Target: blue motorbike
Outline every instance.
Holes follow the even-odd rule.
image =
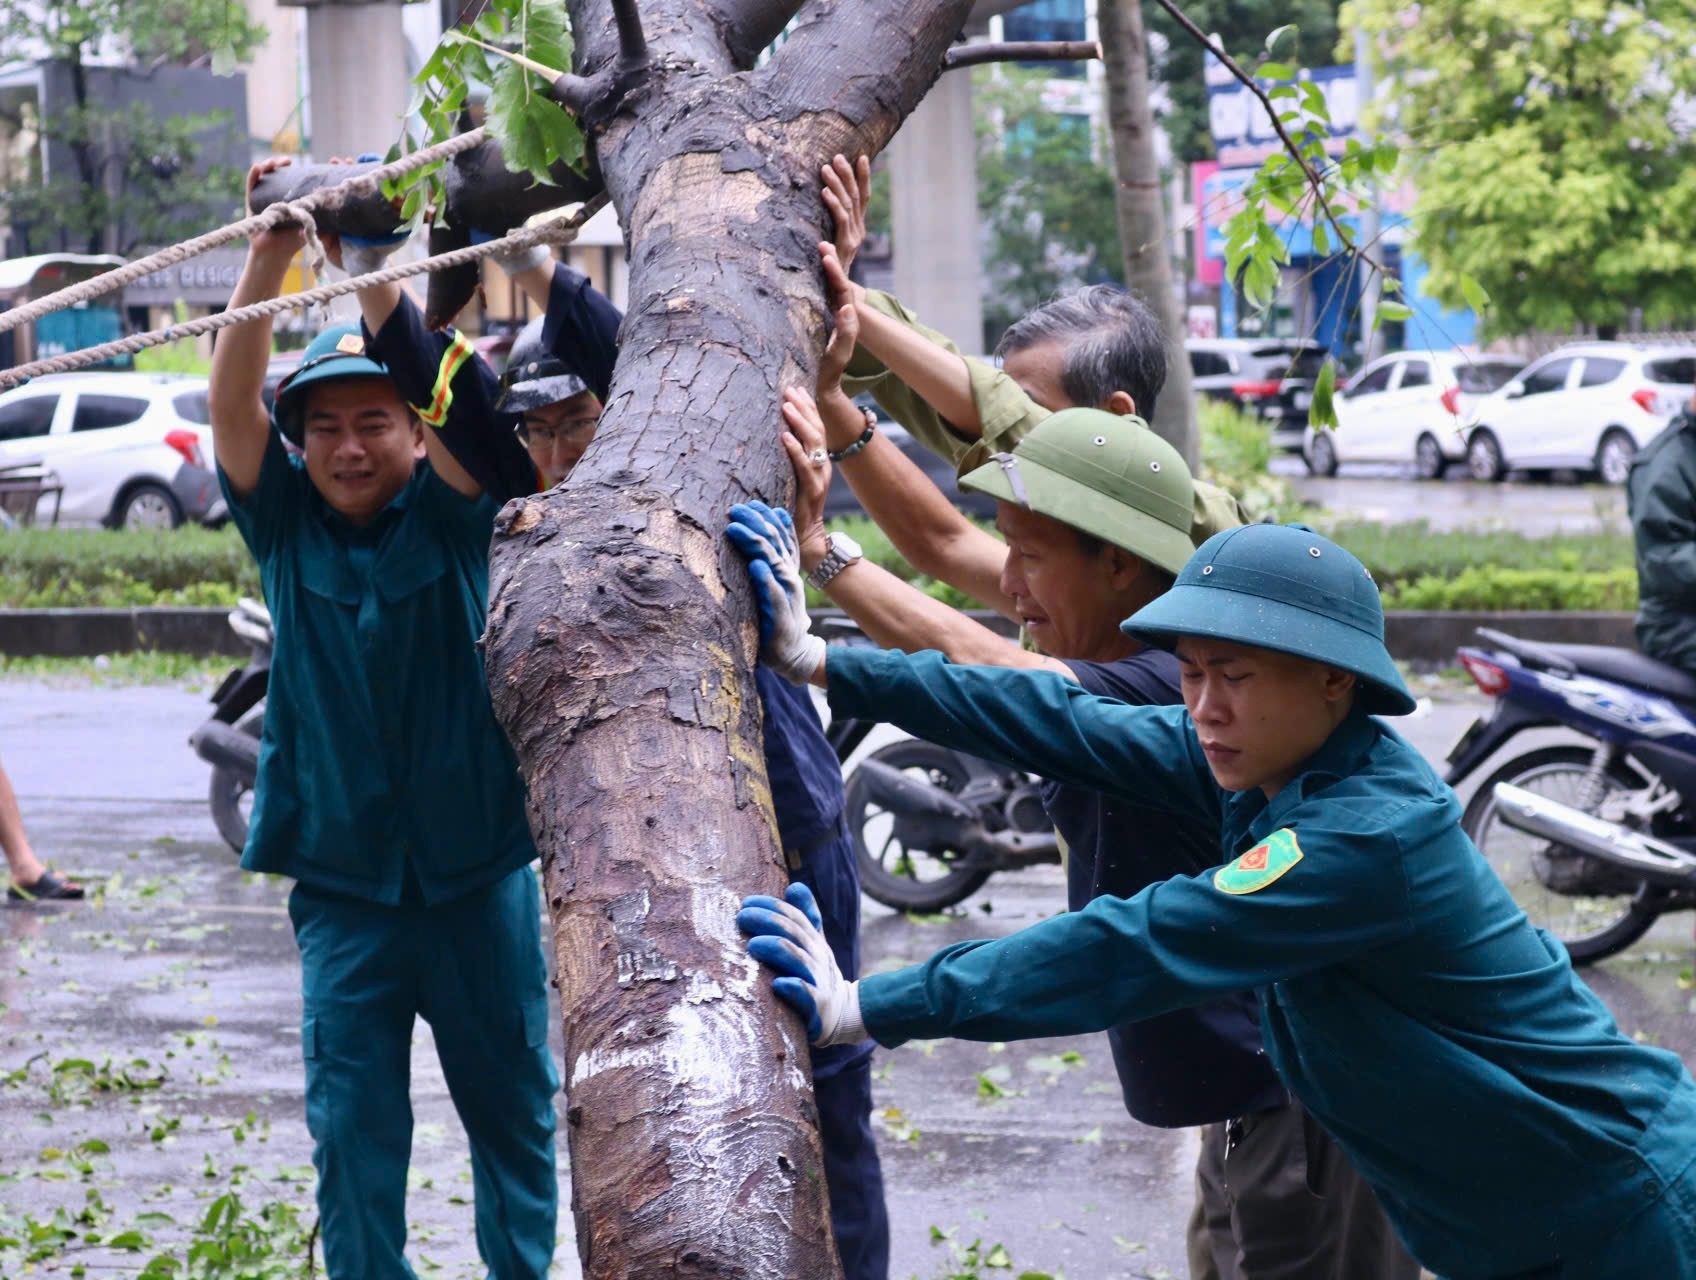
[[[1641,938],[1663,913],[1696,908],[1696,677],[1627,648],[1530,642],[1481,627],[1482,646],[1459,649],[1460,664],[1495,705],[1469,728],[1449,754],[1446,781],[1457,787],[1511,740],[1533,730],[1563,729],[1589,740],[1539,746],[1502,764],[1479,787],[1464,812],[1463,827],[1533,921],[1561,938],[1576,965],[1617,953]]]

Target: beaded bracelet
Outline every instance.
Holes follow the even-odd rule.
[[[875,414],[869,409],[864,409],[866,425],[861,435],[852,443],[840,451],[827,451],[830,461],[839,462],[856,454],[867,446],[875,433],[877,420]]]

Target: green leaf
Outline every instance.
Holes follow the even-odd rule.
[[[1267,53],[1272,53],[1281,38],[1287,33],[1295,33],[1298,29],[1295,24],[1285,24],[1274,29],[1266,38],[1264,47]]]
[[[1335,428],[1337,423],[1334,405],[1337,369],[1334,357],[1327,357],[1315,381],[1309,413],[1310,426]]]
[[[1295,76],[1294,68],[1288,64],[1276,62],[1266,62],[1255,69],[1254,74],[1257,79],[1281,81],[1293,80]]]
[[[1386,322],[1405,321],[1412,317],[1413,313],[1411,308],[1400,302],[1381,300],[1375,309],[1374,318],[1375,326]]]
[[[1481,314],[1489,307],[1491,302],[1489,294],[1479,282],[1469,274],[1461,273],[1458,277],[1459,286],[1468,306],[1476,313]]]
[[[240,62],[240,57],[235,47],[229,43],[218,43],[211,51],[209,67],[213,74],[220,77],[231,77],[238,73]]]

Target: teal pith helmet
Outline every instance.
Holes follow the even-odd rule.
[[[1358,706],[1374,714],[1404,715],[1417,705],[1385,647],[1383,611],[1379,592],[1368,571],[1355,556],[1302,524],[1245,526],[1216,534],[1199,547],[1179,575],[1174,587],[1121,624],[1127,634],[1159,648],[1172,649],[1183,636],[1207,637],[1287,653],[1354,673],[1360,680]]]
[[[1177,574],[1195,549],[1190,536],[1194,499],[1192,476],[1181,455],[1140,419],[1091,408],[1069,408],[1043,419],[1007,454],[1000,454],[960,479],[960,487],[1028,508],[1121,548],[1167,572]]]
[[[367,354],[362,329],[356,325],[338,325],[324,330],[305,348],[300,365],[278,384],[272,409],[273,422],[286,438],[297,445],[303,445],[303,420],[307,388],[314,384],[349,377],[390,377],[386,368]]]

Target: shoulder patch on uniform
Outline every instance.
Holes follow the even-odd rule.
[[[363,355],[365,346],[363,336],[354,332],[342,336],[337,343],[337,349],[339,353],[354,355]]]
[[[1214,878],[1215,887],[1226,893],[1237,895],[1253,893],[1273,883],[1302,859],[1303,855],[1294,830],[1285,828],[1274,832],[1262,842],[1216,872]]]

